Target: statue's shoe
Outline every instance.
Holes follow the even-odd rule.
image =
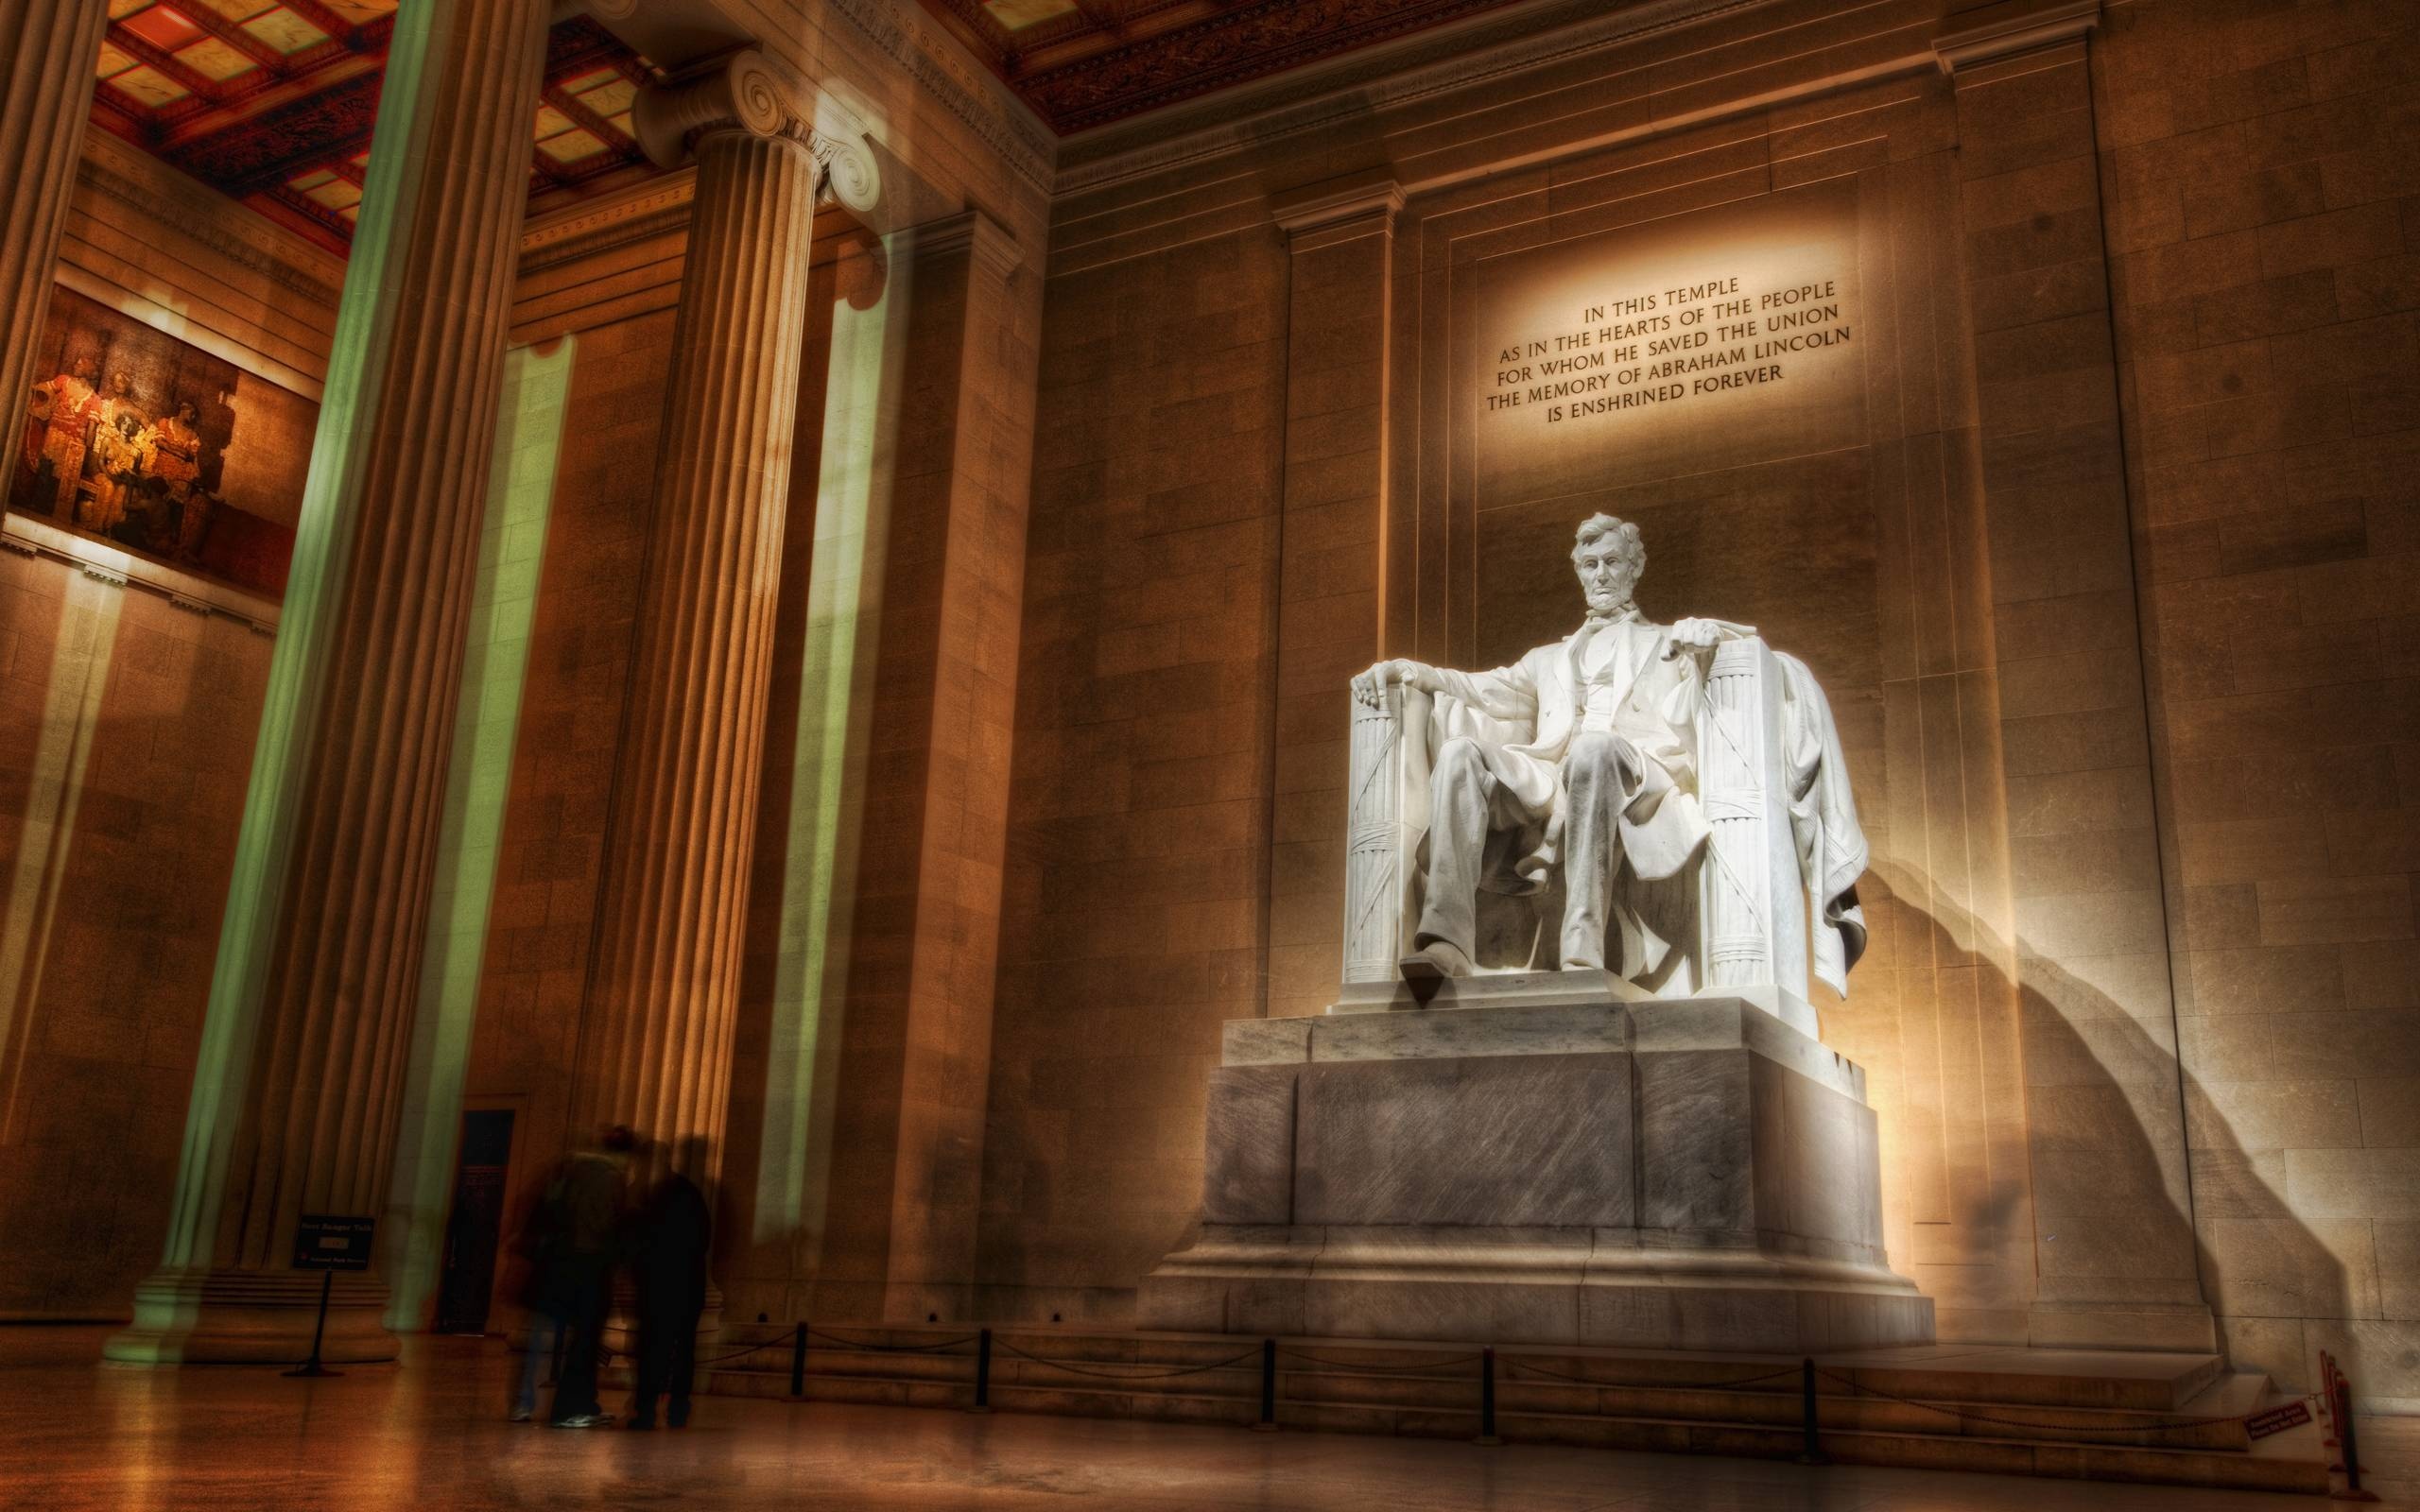
[[[1474,974],[1474,968],[1468,957],[1457,947],[1442,940],[1432,942],[1420,950],[1399,958],[1399,971],[1405,981],[1416,986],[1435,983],[1446,978],[1464,978]]]

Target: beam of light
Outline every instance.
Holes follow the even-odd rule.
[[[863,785],[904,361],[908,257],[892,254],[882,296],[865,310],[839,301],[833,319],[783,878],[752,1239],[760,1243],[822,1233],[841,1009],[845,995]]]
[[[0,1145],[14,1142],[18,1095],[34,1042],[32,1014],[39,999],[60,894],[65,878],[82,789],[127,590],[71,568],[55,568],[64,578],[58,628],[4,915],[0,917]]]
[[[493,884],[575,352],[574,338],[566,335],[550,352],[515,348],[507,357],[465,651],[393,1174],[380,1233],[381,1269],[392,1287],[385,1325],[400,1332],[424,1328],[441,1274],[443,1244]]]

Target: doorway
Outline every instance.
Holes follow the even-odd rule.
[[[484,1334],[493,1299],[498,1248],[502,1234],[514,1118],[511,1108],[468,1109],[464,1115],[433,1332],[442,1334]]]

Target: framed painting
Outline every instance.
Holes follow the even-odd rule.
[[[55,289],[30,389],[23,398],[9,510],[282,602],[318,413],[317,404],[67,288]]]

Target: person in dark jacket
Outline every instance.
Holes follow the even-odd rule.
[[[641,1431],[654,1428],[659,1399],[666,1400],[666,1421],[676,1430],[687,1424],[700,1318],[705,1303],[712,1211],[699,1181],[705,1174],[706,1142],[689,1137],[661,1163],[661,1174],[635,1214],[631,1247],[636,1289],[638,1337],[635,1383],[628,1426]]]
[[[528,1422],[535,1415],[538,1392],[548,1373],[562,1334],[562,1321],[553,1311],[558,1302],[547,1273],[554,1257],[562,1213],[559,1200],[565,1163],[560,1162],[526,1188],[518,1204],[506,1280],[507,1295],[527,1311],[527,1344],[524,1357],[514,1375],[514,1393],[510,1417],[513,1422]]]
[[[612,1297],[612,1276],[621,1242],[627,1200],[628,1170],[637,1143],[629,1128],[617,1125],[606,1131],[596,1147],[580,1152],[567,1162],[549,1198],[556,1211],[548,1227],[550,1243],[544,1269],[546,1311],[562,1322],[564,1354],[549,1418],[550,1425],[566,1429],[610,1426],[613,1418],[602,1411],[597,1395],[599,1356]]]

